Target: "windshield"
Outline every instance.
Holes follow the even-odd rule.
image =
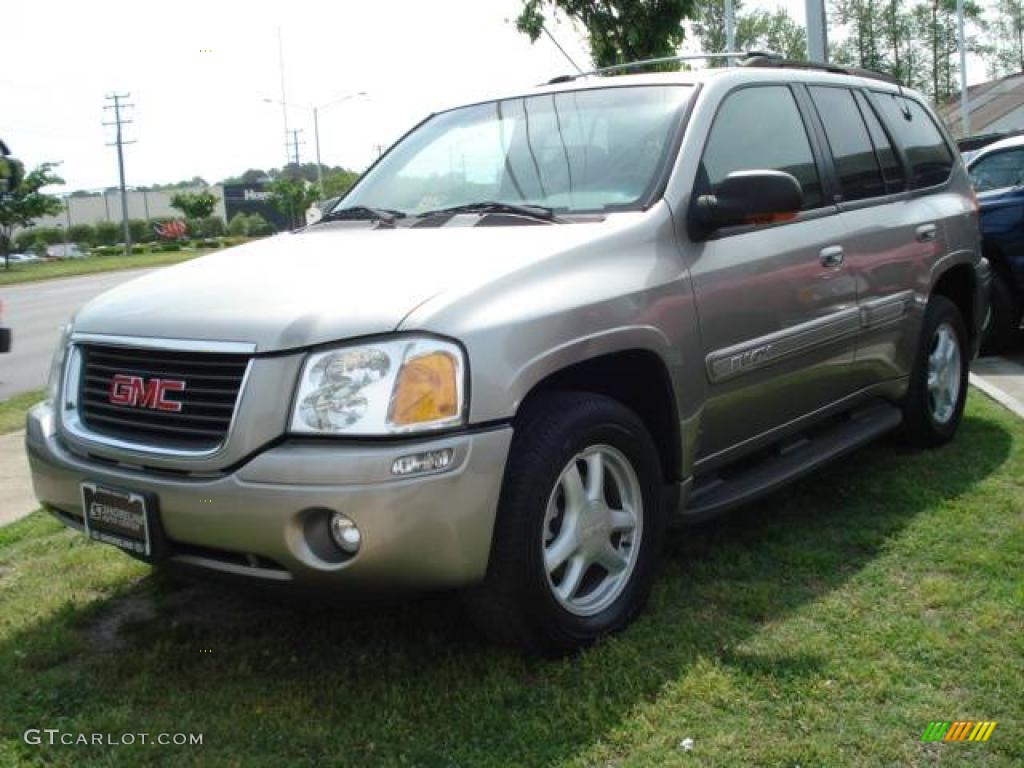
[[[485,201],[542,206],[566,213],[605,211],[639,206],[653,189],[670,149],[675,128],[680,124],[682,110],[694,90],[690,85],[613,87],[521,97],[459,108],[432,117],[398,143],[337,206],[341,208],[359,206],[400,211],[411,214]]]

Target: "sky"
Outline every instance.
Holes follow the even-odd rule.
[[[250,168],[278,167],[286,161],[283,109],[264,100],[282,98],[278,35],[283,43],[285,100],[297,106],[288,109],[288,128],[300,130],[300,160],[315,160],[312,108],[357,92],[367,93],[322,109],[319,122],[322,163],[362,170],[385,147],[432,111],[540,83],[573,69],[556,47],[544,36],[533,45],[513,25],[522,0],[348,0],[287,2],[259,0],[180,0],[172,4],[115,0],[4,0],[3,41],[0,45],[0,136],[27,166],[54,160],[67,184],[51,192],[101,188],[118,184],[112,128],[101,125],[114,114],[103,109],[108,92],[130,93],[126,138],[137,142],[124,148],[128,186],[172,182],[199,176],[212,183]],[[583,68],[590,63],[581,32],[564,20],[550,28],[571,57]],[[784,6],[802,24],[804,0],[747,0],[746,8]]]

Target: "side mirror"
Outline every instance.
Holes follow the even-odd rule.
[[[731,172],[718,186],[714,194],[702,195],[694,202],[694,212],[697,224],[707,232],[726,226],[763,223],[795,217],[803,205],[803,195],[801,186],[795,177],[788,173],[772,170],[752,170]]]
[[[10,156],[7,146],[0,140],[0,194],[4,194],[13,190],[21,183],[24,173],[23,165],[15,158]]]

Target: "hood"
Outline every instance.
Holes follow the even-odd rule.
[[[73,326],[77,332],[212,341],[253,342],[258,352],[283,350],[395,330],[410,312],[431,298],[450,290],[471,291],[618,227],[636,214],[617,214],[599,222],[528,226],[457,226],[411,229],[375,229],[347,224],[323,225],[298,233],[272,237],[159,270],[116,287],[92,300],[77,315]]]

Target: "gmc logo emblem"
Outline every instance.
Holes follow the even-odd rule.
[[[116,374],[111,379],[108,392],[109,403],[131,407],[138,407],[161,411],[180,412],[182,408],[181,402],[166,399],[167,392],[179,392],[185,390],[186,382],[179,380],[169,380],[157,378],[145,379],[138,376]]]

